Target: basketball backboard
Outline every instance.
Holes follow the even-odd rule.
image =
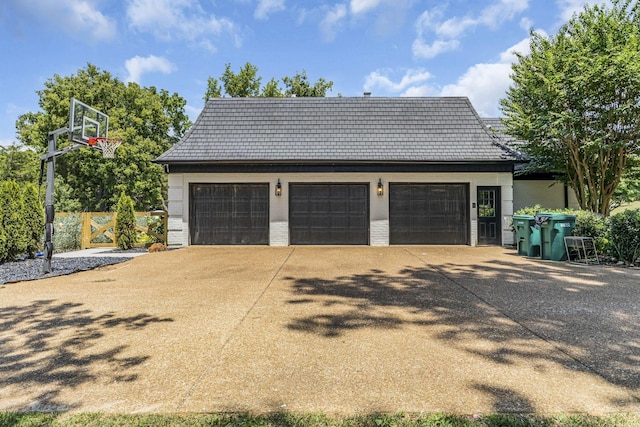
[[[78,143],[88,144],[90,138],[99,138],[108,139],[108,115],[101,112],[73,98],[71,100],[69,131],[69,140]]]

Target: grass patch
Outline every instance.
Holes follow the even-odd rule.
[[[625,204],[624,204],[612,210],[611,213],[612,215],[623,212],[629,209],[640,209],[640,201],[635,201]]]
[[[640,425],[640,414],[620,414],[597,416],[579,414],[547,416],[511,414],[497,414],[466,416],[447,414],[372,414],[344,417],[304,413],[276,413],[264,415],[238,414],[151,414],[117,415],[94,413],[67,414],[47,413],[26,413],[0,412],[0,427],[104,427],[161,427],[165,426],[258,427],[417,427],[588,427],[620,427]]]

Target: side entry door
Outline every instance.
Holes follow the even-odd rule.
[[[501,224],[500,187],[496,186],[486,187],[487,186],[477,187],[477,207],[478,229],[478,245],[501,245]]]

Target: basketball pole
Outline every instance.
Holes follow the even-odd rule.
[[[45,209],[45,223],[43,264],[41,270],[43,274],[52,273],[53,242],[55,210],[54,205],[54,188],[55,166],[55,158],[73,150],[88,146],[84,144],[77,143],[61,150],[57,150],[57,136],[69,132],[69,129],[65,127],[49,133],[48,136],[48,150],[47,154],[40,157],[41,161],[46,162],[46,175],[47,179],[46,184]]]

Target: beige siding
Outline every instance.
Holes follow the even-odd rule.
[[[539,204],[544,208],[555,209],[561,209],[565,208],[564,184],[551,180],[515,180],[513,184],[515,196],[513,202],[514,211]],[[569,208],[574,209],[580,209],[574,192],[572,189],[568,189],[568,196]]]
[[[270,186],[270,246],[285,246],[289,244],[288,210],[288,183],[316,183],[336,182],[369,183],[370,187],[370,245],[375,246],[385,246],[389,244],[389,183],[398,182],[441,183],[469,183],[469,194],[471,207],[477,204],[477,186],[500,186],[502,196],[503,228],[502,233],[504,245],[513,243],[513,234],[510,230],[509,224],[513,210],[513,183],[511,173],[349,173],[289,173],[275,174],[271,173],[243,174],[169,174],[169,209],[170,213],[169,244],[173,246],[184,246],[189,244],[188,230],[189,208],[189,183],[251,183],[268,182]],[[477,216],[476,209],[470,208],[470,221],[471,245],[475,246],[477,242]],[[377,196],[377,183],[380,178],[384,185],[384,196]],[[281,197],[275,196],[275,186],[279,178],[283,189]]]
[[[188,204],[188,193],[186,199],[184,196],[184,174],[169,174],[168,179],[169,188],[168,191],[168,212],[169,216],[168,223],[168,234],[167,238],[169,247],[180,247],[188,245],[188,216],[184,216],[188,213],[185,204]]]

